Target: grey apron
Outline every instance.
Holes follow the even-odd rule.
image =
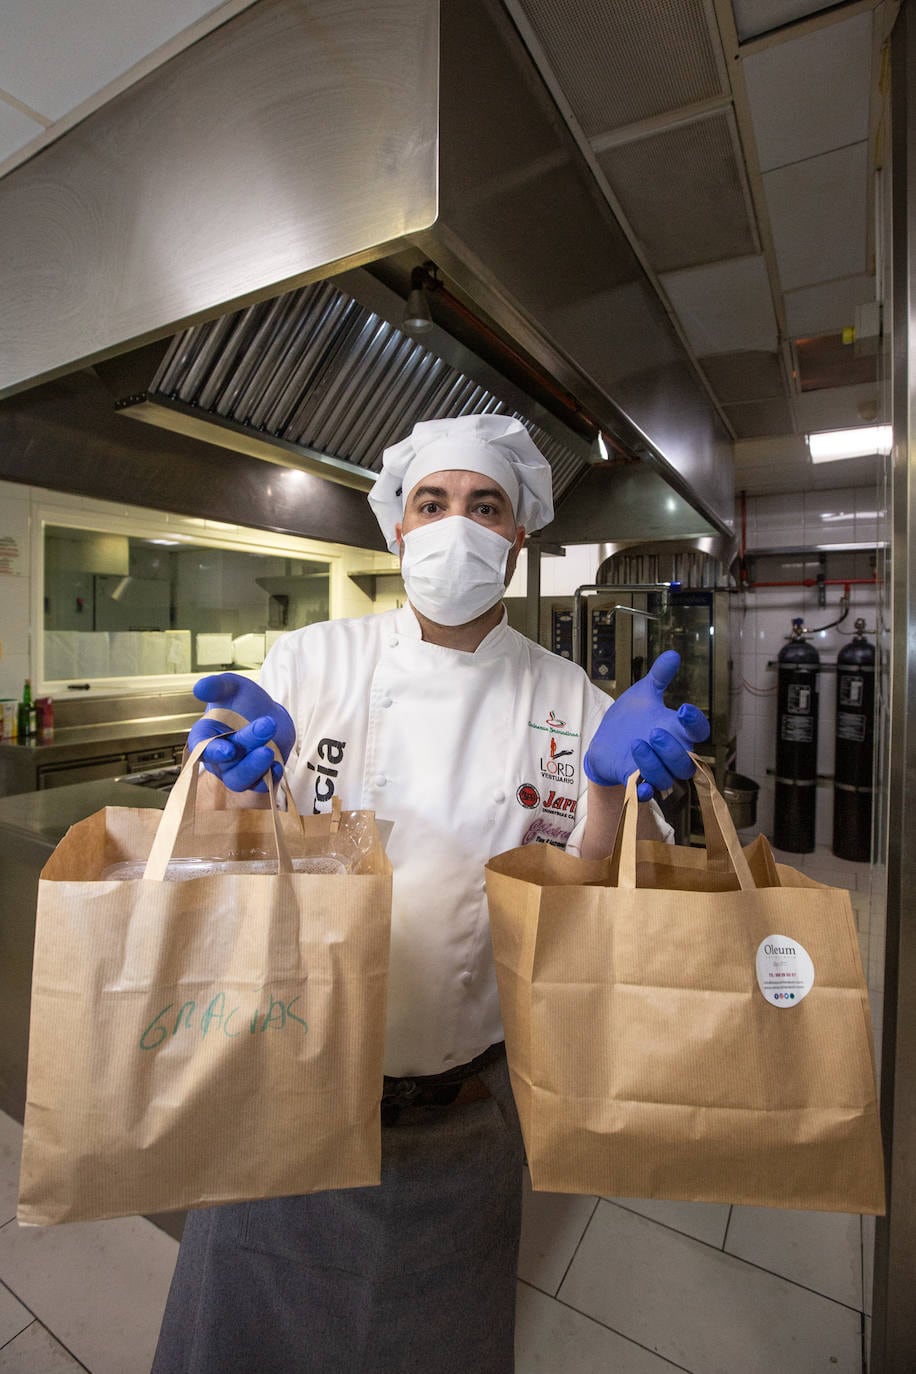
[[[343,1190],[200,1210],[188,1215],[152,1374],[410,1374],[512,1374],[516,1277],[521,1208],[522,1142],[504,1058],[478,1072],[491,1097],[447,1106],[409,1106],[382,1130],[382,1184],[378,1187]]]

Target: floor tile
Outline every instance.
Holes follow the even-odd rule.
[[[177,1243],[141,1217],[47,1228],[21,1227],[11,1221],[0,1232],[0,1280],[10,1285],[34,1314],[94,1374],[148,1374],[177,1251]]]
[[[869,931],[860,929],[857,932],[858,940],[863,969],[863,972],[867,971],[869,966]]]
[[[0,1283],[0,1346],[12,1340],[32,1322],[34,1315],[25,1308],[7,1287]]]
[[[809,856],[808,855],[779,850],[774,847],[773,853],[777,863],[785,864],[800,871],[805,871],[805,862]]]
[[[557,1374],[562,1370],[575,1374],[646,1374],[675,1374],[675,1366],[592,1320],[534,1289],[520,1283],[518,1293],[516,1339],[516,1374]]]
[[[861,1218],[857,1215],[737,1206],[733,1210],[724,1250],[845,1305],[861,1310],[862,1278]]]
[[[870,1317],[872,1313],[872,1292],[874,1277],[874,1251],[876,1218],[872,1216],[863,1216],[862,1221],[863,1272],[863,1311]]]
[[[842,888],[851,892],[857,891],[860,874],[860,865],[836,857],[829,851],[819,849],[806,857],[805,872],[817,881],[828,885]]]
[[[725,1238],[730,1209],[728,1204],[614,1198],[609,1200],[620,1206],[720,1249]]]
[[[808,1374],[821,1369],[835,1374],[861,1374],[860,1314],[611,1204],[602,1201],[592,1219],[559,1293],[560,1300],[695,1374]]]
[[[860,932],[866,932],[870,929],[871,921],[871,900],[867,894],[860,892],[852,893],[851,902],[857,928]]]
[[[18,1337],[0,1350],[0,1374],[78,1374],[86,1368],[65,1350],[38,1321],[34,1322]]]
[[[0,1227],[16,1215],[22,1130],[18,1122],[4,1113],[0,1113]]]
[[[529,1174],[525,1169],[524,1180],[522,1230],[518,1272],[520,1278],[547,1293],[555,1295],[597,1203],[597,1199],[590,1196],[536,1192],[531,1189]]]

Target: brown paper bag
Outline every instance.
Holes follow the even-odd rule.
[[[491,927],[510,1069],[535,1190],[874,1213],[884,1211],[884,1185],[869,1006],[849,896],[776,862],[763,836],[743,852],[723,799],[704,768],[696,776],[707,838],[707,851],[636,840],[635,776],[631,779],[615,856],[603,861],[581,861],[550,846],[530,845],[500,854],[486,866]],[[806,993],[801,947],[813,963],[813,984]],[[765,963],[758,983],[757,951]]]
[[[39,885],[26,1108],[18,1219],[37,1225],[157,1211],[379,1183],[381,1097],[392,873],[369,811],[300,818],[271,811],[225,810],[193,814],[198,762],[194,751],[163,812],[108,807],[71,828],[45,865]],[[177,852],[227,860],[220,871],[188,881],[164,881],[167,866]],[[297,856],[329,854],[348,857],[352,871],[334,875],[296,871]],[[113,865],[147,859],[146,876],[129,882],[101,878]],[[236,871],[264,865],[273,854],[273,873]]]

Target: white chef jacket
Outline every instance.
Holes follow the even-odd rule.
[[[425,642],[410,606],[362,619],[321,622],[284,635],[269,652],[259,678],[264,689],[287,708],[296,726],[296,743],[286,768],[295,803],[304,814],[328,810],[335,795],[346,809],[369,809],[394,824],[387,847],[393,867],[393,899],[385,1073],[398,1076],[433,1074],[467,1061],[503,1037],[489,929],[483,865],[496,853],[532,841],[576,849],[585,821],[586,780],[580,762],[609,702],[579,667],[543,649],[501,622],[472,654]]]

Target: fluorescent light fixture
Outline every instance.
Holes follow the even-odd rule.
[[[875,520],[883,518],[887,515],[885,511],[870,510],[872,511],[848,512],[834,512],[821,513],[820,519],[825,522],[833,522],[844,521],[851,522],[857,519],[862,520],[871,519]]]
[[[812,463],[820,463],[890,453],[892,441],[892,431],[890,425],[873,425],[867,427],[811,433],[805,436]]]

